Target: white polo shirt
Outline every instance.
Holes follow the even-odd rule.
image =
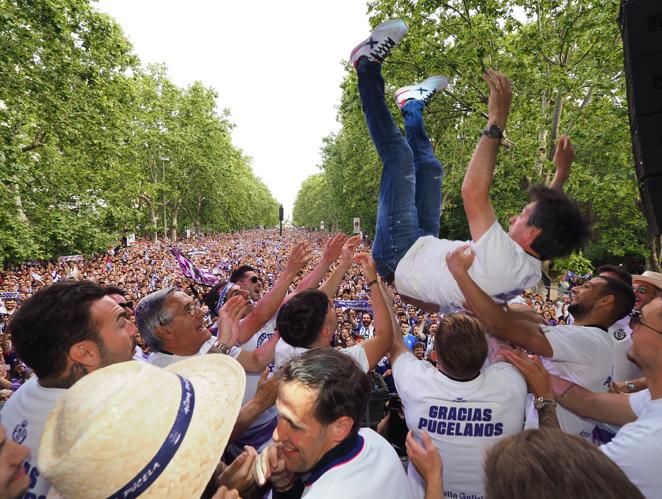
[[[302,347],[296,347],[289,345],[281,337],[276,345],[275,354],[275,361],[276,371],[280,370],[287,361],[302,354],[310,349]],[[356,361],[363,372],[367,372],[369,368],[368,360],[363,347],[360,343],[351,347],[340,349],[339,351],[351,357]]]

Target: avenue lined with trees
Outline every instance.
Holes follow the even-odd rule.
[[[97,12],[87,0],[56,0],[50,1],[0,0],[0,226],[0,262],[20,262],[30,259],[46,259],[64,254],[101,252],[127,233],[178,236],[186,229],[210,232],[276,225],[279,206],[264,183],[252,171],[250,159],[231,143],[232,125],[228,110],[216,111],[216,91],[197,82],[186,88],[179,88],[168,79],[165,66],[143,66],[119,26],[110,16]]]

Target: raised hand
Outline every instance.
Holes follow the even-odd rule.
[[[348,238],[345,234],[339,233],[328,240],[325,245],[322,260],[330,264],[335,261],[341,254],[343,246]]]
[[[354,253],[362,241],[361,236],[355,235],[348,239],[344,244],[341,251],[342,255],[342,260],[347,263],[351,263],[354,257]]]
[[[250,446],[245,446],[243,451],[230,465],[225,468],[219,477],[217,483],[221,485],[225,486],[229,489],[236,489],[241,493],[248,491],[254,485],[253,470],[258,454],[254,448]]]
[[[552,187],[560,189],[569,177],[572,163],[574,159],[574,150],[569,136],[565,135],[561,135],[558,140],[554,157],[554,161],[556,168],[554,179],[552,183]]]
[[[496,124],[500,129],[505,129],[512,100],[512,87],[511,82],[508,77],[489,68],[483,76],[487,84],[490,92],[488,103],[488,119],[490,124]]]
[[[469,243],[465,243],[447,254],[446,257],[446,261],[449,271],[455,276],[468,271],[472,264],[475,257],[475,255],[472,250]]]
[[[289,256],[287,264],[284,272],[291,275],[295,275],[305,267],[312,255],[306,243],[302,242],[294,246]]]
[[[227,346],[234,346],[237,342],[239,334],[239,321],[248,311],[249,304],[246,291],[235,295],[228,300],[219,311],[219,316],[217,322],[219,342]]]
[[[354,256],[355,262],[361,265],[363,272],[364,276],[370,281],[377,279],[377,272],[375,263],[373,259],[369,253],[359,253]]]

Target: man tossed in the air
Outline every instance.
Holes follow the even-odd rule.
[[[373,254],[379,273],[388,281],[394,281],[399,293],[415,300],[439,306],[444,313],[462,306],[464,300],[459,288],[446,266],[445,255],[466,242],[439,239],[443,167],[434,154],[423,124],[422,112],[431,97],[446,86],[448,80],[441,76],[434,76],[417,85],[401,88],[394,95],[404,118],[406,141],[399,131],[385,103],[381,63],[408,30],[403,20],[392,20],[377,26],[369,38],[354,48],[350,57],[358,75],[358,86],[367,127],[383,164]],[[512,98],[511,84],[507,77],[489,70],[484,76],[490,91],[487,126],[477,144],[462,185],[462,195],[472,240],[471,250],[477,255],[469,273],[483,290],[499,301],[504,301],[537,284],[541,276],[541,261],[566,255],[583,244],[588,235],[587,224],[578,207],[561,189],[568,176],[574,153],[568,137],[560,137],[555,157],[556,175],[549,187],[538,185],[529,189],[529,202],[518,216],[511,217],[509,232],[505,232],[497,221],[489,196],[497,154],[505,128]]]

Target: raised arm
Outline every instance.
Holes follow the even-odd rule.
[[[333,300],[337,293],[346,273],[353,261],[355,250],[361,242],[361,237],[357,235],[348,239],[344,244],[341,251],[341,260],[334,270],[331,275],[319,288],[319,290],[325,293],[330,300]]]
[[[361,343],[368,359],[369,368],[373,369],[389,350],[393,342],[393,330],[390,316],[390,312],[383,295],[378,281],[378,277],[375,263],[371,256],[367,253],[361,253],[356,255],[355,259],[362,267],[364,276],[368,282],[371,295],[374,312],[374,321],[375,329],[373,337]]]
[[[501,139],[497,137],[493,138],[484,134],[480,138],[469,163],[462,185],[462,197],[472,239],[476,241],[496,222],[496,216],[492,207],[489,194],[497,155]],[[488,106],[488,127],[496,127],[501,131],[505,130],[512,99],[511,81],[505,76],[489,69],[484,76],[490,91]]]
[[[242,344],[247,341],[274,316],[283,301],[292,282],[296,276],[304,267],[310,258],[310,253],[305,243],[299,243],[292,249],[285,269],[278,277],[271,288],[257,303],[251,313],[241,320],[238,340],[238,344]]]
[[[339,232],[327,241],[324,248],[322,258],[315,268],[300,281],[295,290],[297,292],[318,287],[321,280],[329,268],[338,258],[341,254],[342,248],[347,240],[347,236]]]
[[[549,186],[551,188],[562,190],[564,184],[567,180],[569,178],[572,162],[574,158],[574,151],[569,136],[565,135],[561,135],[557,143],[554,159],[556,168],[554,177]]]
[[[474,255],[470,250],[468,245],[462,245],[447,255],[446,260],[448,267],[456,281],[465,299],[466,304],[485,325],[490,334],[519,346],[532,353],[548,357],[553,357],[553,348],[543,333],[538,323],[521,319],[522,314],[517,314],[518,318],[510,317],[505,308],[498,304],[477,285],[469,275],[468,270],[473,261]]]

